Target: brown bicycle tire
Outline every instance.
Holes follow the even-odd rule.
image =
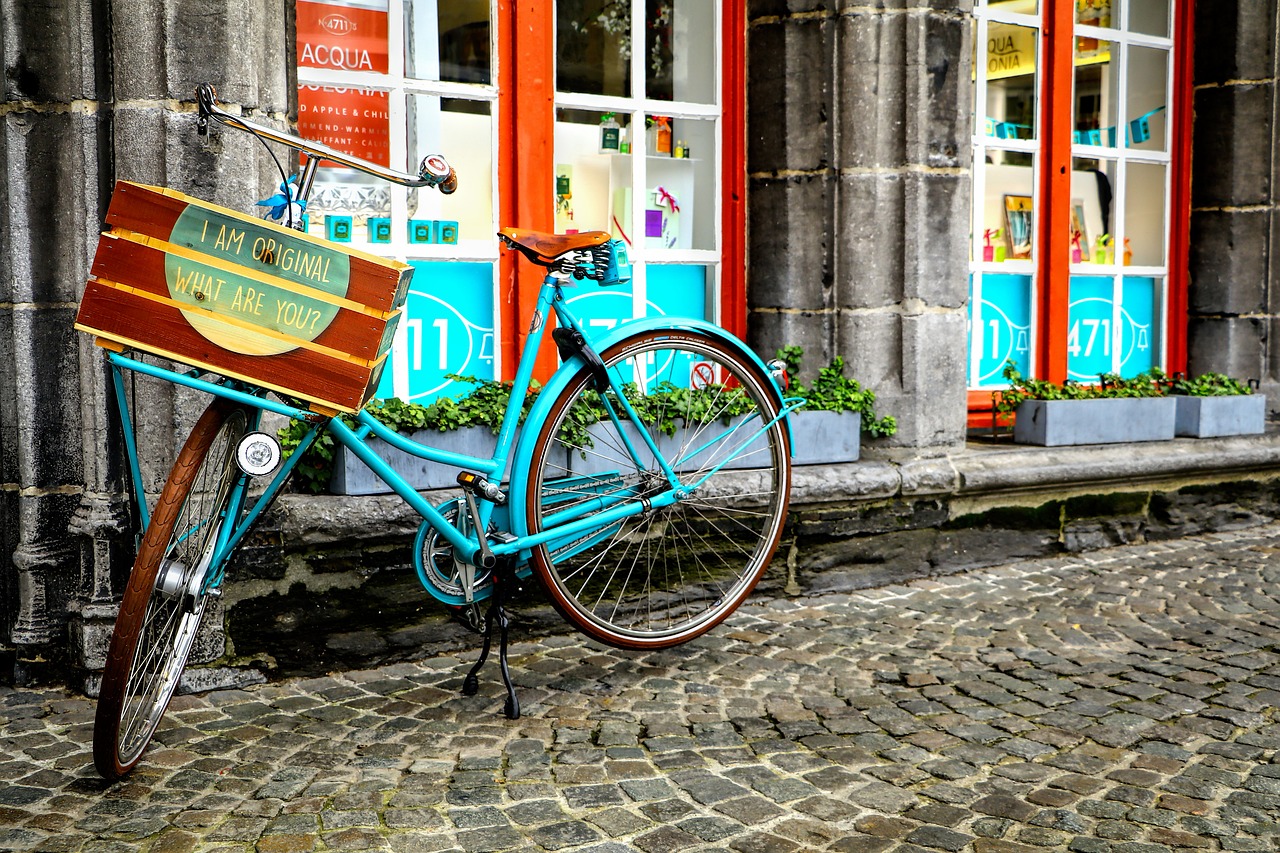
[[[607,645],[628,650],[655,650],[673,647],[703,635],[728,617],[750,595],[769,565],[782,537],[791,487],[790,440],[785,426],[780,422],[768,431],[772,438],[770,448],[776,492],[770,504],[770,520],[751,559],[754,565],[744,570],[727,590],[727,595],[687,625],[662,634],[628,630],[594,615],[569,588],[545,544],[532,549],[530,564],[554,608],[579,632]],[[718,361],[735,380],[749,382],[754,388],[753,396],[767,419],[777,416],[779,405],[769,392],[770,382],[752,363],[714,336],[694,331],[657,330],[637,333],[618,342],[600,355],[605,365],[610,367],[632,354],[657,345],[674,348],[686,346]],[[593,382],[592,369],[586,366],[567,383],[548,410],[536,442],[527,481],[526,508],[527,530],[532,534],[542,530],[540,514],[541,494],[548,458],[554,453],[555,433],[567,411]]]
[[[140,761],[176,688],[176,680],[152,707],[155,718],[143,735],[142,742],[122,760],[120,739],[122,718],[128,697],[128,690],[148,609],[154,595],[157,575],[193,485],[224,425],[246,409],[223,399],[215,399],[197,421],[178,456],[153,511],[128,580],[112,635],[96,711],[93,746],[94,764],[102,777],[113,781],[125,775]],[[220,514],[228,498],[227,487],[236,470],[233,459],[222,459],[224,470],[215,511]],[[191,631],[193,635],[203,614],[204,605],[201,601]],[[191,649],[188,641],[177,667],[179,674]],[[246,418],[239,423],[240,435],[244,434]],[[228,442],[230,453],[234,456],[234,442]]]

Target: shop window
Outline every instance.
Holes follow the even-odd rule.
[[[1003,388],[1002,364],[1011,359],[1024,375],[1092,382],[1103,372],[1130,376],[1155,366],[1177,370],[1185,348],[1183,305],[1185,250],[1176,238],[1186,224],[1186,207],[1173,201],[1185,183],[1186,138],[1175,138],[1176,114],[1189,81],[1179,58],[1175,28],[1190,12],[1190,2],[1175,0],[980,0],[975,5],[975,105],[973,234],[971,267],[969,387],[976,391]],[[1070,39],[1055,36],[1065,19],[1072,23]],[[990,400],[986,393],[973,395],[970,405]]]
[[[742,86],[743,9],[713,0],[560,0],[550,10],[481,0],[297,0],[299,133],[384,165],[413,172],[423,154],[440,151],[458,168],[461,189],[454,196],[395,188],[353,171],[329,166],[320,169],[307,213],[311,233],[412,262],[417,271],[378,394],[422,402],[460,389],[447,381],[449,373],[487,378],[512,374],[519,338],[532,321],[532,299],[541,276],[499,250],[495,231],[504,224],[564,232],[604,229],[630,245],[635,277],[626,289],[578,285],[570,297],[596,327],[629,318],[677,314],[709,318],[741,334],[746,321],[742,276],[745,186]],[[538,376],[551,367],[552,355],[537,365]]]

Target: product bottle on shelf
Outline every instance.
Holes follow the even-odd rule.
[[[659,155],[671,156],[672,152],[672,131],[670,118],[661,116],[656,118],[657,129],[656,140],[655,153]]]
[[[603,154],[619,153],[621,128],[615,118],[615,114],[611,112],[603,114],[600,130],[600,143],[599,152]]]

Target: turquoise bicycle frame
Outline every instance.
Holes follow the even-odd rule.
[[[487,543],[493,557],[524,557],[535,546],[578,539],[589,544],[595,534],[647,509],[671,505],[698,484],[682,484],[658,450],[655,442],[627,401],[615,376],[608,378],[623,411],[617,412],[606,400],[605,407],[634,461],[642,458],[620,427],[621,420],[630,420],[650,454],[659,460],[672,489],[643,503],[628,500],[626,494],[612,494],[581,503],[553,520],[556,526],[533,535],[528,532],[525,492],[538,430],[517,434],[520,412],[532,378],[534,363],[546,327],[545,319],[553,310],[560,325],[577,330],[598,353],[634,334],[659,330],[700,332],[716,337],[770,378],[770,387],[780,414],[748,435],[743,447],[781,420],[790,428],[786,415],[804,402],[784,399],[767,367],[744,344],[712,324],[697,319],[649,318],[623,323],[596,341],[565,305],[559,278],[548,274],[540,290],[536,311],[499,431],[494,455],[487,459],[449,452],[411,441],[362,410],[356,416],[354,429],[342,417],[328,417],[266,396],[267,390],[231,379],[203,379],[200,371],[177,372],[120,353],[108,352],[141,526],[145,530],[149,517],[123,375],[125,369],[195,389],[249,407],[253,429],[264,411],[307,421],[312,424],[298,448],[282,464],[262,494],[249,504],[249,475],[241,473],[234,484],[209,563],[217,568],[203,580],[206,591],[220,586],[228,559],[280,490],[303,454],[323,429],[369,467],[377,477],[406,502],[468,562],[479,565],[483,551],[477,537],[459,530],[369,447],[365,440],[371,434],[399,450],[423,459],[500,480],[514,457],[508,493],[510,538]],[[567,358],[537,397],[526,422],[540,424],[559,393],[586,364],[581,355]],[[488,530],[496,505],[477,496],[478,519],[471,529]],[[451,605],[441,592],[424,583],[426,590]]]

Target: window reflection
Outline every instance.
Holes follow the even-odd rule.
[[[993,23],[988,26],[985,56],[986,78],[986,104],[982,127],[984,135],[998,139],[1030,140],[1035,138],[1037,114],[1036,100],[1037,78],[1036,72],[1038,35],[1035,28]]]
[[[646,53],[644,59],[646,74],[646,92],[649,98],[709,103],[714,100],[714,72],[717,48],[715,7],[712,3],[687,0],[646,0]]]
[[[624,96],[631,95],[630,65],[631,45],[630,0],[556,0],[557,90],[566,92]]]
[[[419,79],[485,84],[491,83],[491,32],[489,0],[450,0],[446,3],[438,3],[434,0],[407,0],[404,7],[405,23],[405,66],[407,76]]]
[[[1163,37],[1168,37],[1171,14],[1171,0],[1130,0],[1129,19],[1129,29],[1134,32]]]
[[[1116,147],[1119,143],[1116,133],[1118,119],[1119,99],[1113,54],[1116,46],[1113,42],[1080,36],[1076,38],[1075,69],[1075,93],[1074,140],[1075,144],[1108,147]]]

